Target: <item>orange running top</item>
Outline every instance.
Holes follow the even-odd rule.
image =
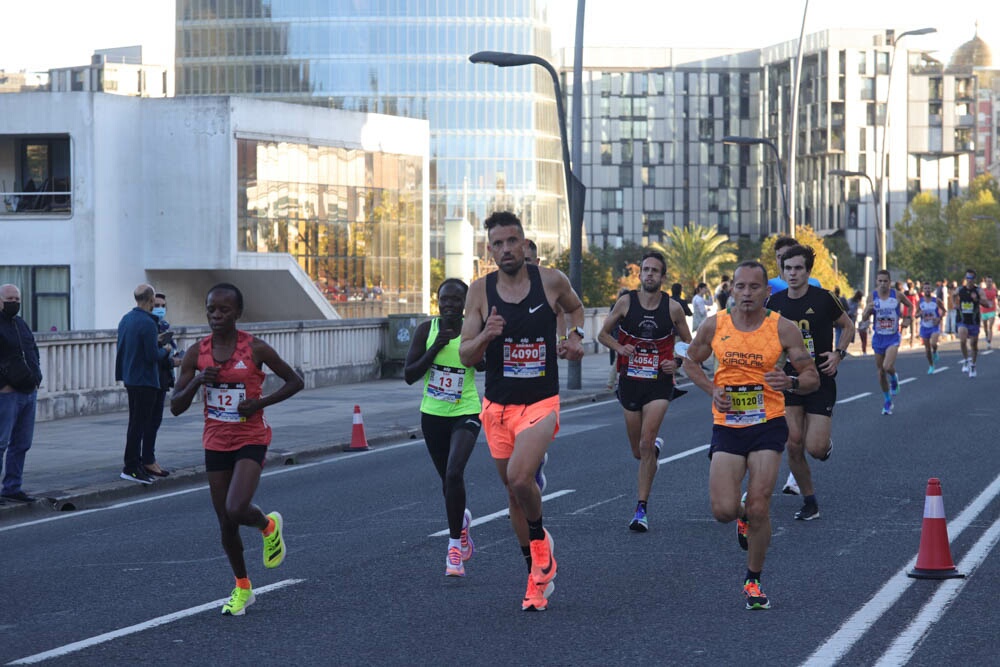
[[[784,394],[770,388],[764,381],[764,373],[783,366],[783,349],[778,332],[779,314],[766,309],[763,323],[754,331],[740,331],[733,324],[729,309],[717,315],[715,336],[712,341],[712,349],[718,361],[718,367],[714,377],[715,386],[725,388],[732,401],[732,408],[727,412],[721,412],[713,405],[714,424],[739,428],[762,423],[785,415]]]

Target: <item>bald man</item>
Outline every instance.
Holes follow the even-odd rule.
[[[153,315],[155,291],[151,285],[141,283],[134,291],[136,306],[123,316],[118,326],[116,366],[115,377],[125,385],[128,395],[129,415],[124,456],[124,466],[120,475],[122,479],[148,485],[154,480],[145,467],[157,464],[152,449],[155,438],[156,421],[154,415],[158,394],[160,390],[159,367],[161,360],[168,356],[170,349],[169,344],[164,344],[159,337],[157,317]]]

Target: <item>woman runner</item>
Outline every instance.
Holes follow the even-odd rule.
[[[480,418],[481,405],[474,378],[476,368],[463,366],[459,359],[459,345],[468,286],[460,280],[452,278],[442,282],[438,289],[439,317],[418,325],[406,358],[403,378],[409,385],[423,378],[423,398],[421,404],[421,426],[428,451],[442,482],[450,534],[445,576],[465,576],[464,562],[472,556],[475,548],[468,532],[473,517],[466,507],[464,471],[481,428]],[[485,370],[485,362],[480,362],[480,370]]]
[[[236,580],[230,599],[222,608],[222,615],[242,615],[255,600],[247,571],[239,529],[242,524],[260,529],[263,537],[263,559],[265,568],[276,568],[284,559],[286,550],[282,535],[283,521],[278,511],[266,515],[251,501],[257,488],[272,432],[263,415],[263,408],[289,398],[303,388],[303,380],[269,345],[248,333],[236,329],[236,322],[243,313],[243,295],[236,286],[220,282],[207,293],[206,308],[211,334],[189,348],[185,354],[171,402],[171,411],[175,416],[187,411],[198,389],[203,386],[205,424],[203,442],[211,499],[219,522],[223,546]],[[285,382],[281,387],[263,397],[264,364]]]

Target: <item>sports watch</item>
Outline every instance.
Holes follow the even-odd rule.
[[[585,339],[585,332],[583,328],[579,326],[571,328],[567,331],[567,339],[570,334],[575,333],[579,336],[581,340]]]

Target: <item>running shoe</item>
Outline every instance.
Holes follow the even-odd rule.
[[[935,370],[935,366],[933,365],[931,365],[928,367],[927,374],[930,375],[934,374]]]
[[[233,590],[230,598],[228,602],[224,604],[221,611],[222,615],[239,616],[244,615],[247,607],[255,602],[255,597],[252,589],[245,589],[237,586]]]
[[[828,448],[824,455],[819,457],[816,457],[818,461],[824,462],[828,460],[832,454],[833,444],[832,437],[828,444]]]
[[[522,603],[522,611],[545,611],[547,608],[547,601],[554,589],[554,582],[550,581],[546,584],[537,584],[531,574],[529,574],[527,588]]]
[[[968,368],[969,364],[968,359],[963,359],[961,366],[961,372],[966,373],[968,372]]]
[[[153,478],[141,468],[123,468],[120,477],[122,479],[139,483],[146,485],[151,485],[153,482]]]
[[[452,577],[465,577],[465,572],[462,552],[460,548],[454,547],[450,547],[446,559],[446,569],[445,576]]]
[[[760,584],[758,580],[751,580],[746,580],[743,588],[746,601],[746,610],[763,610],[771,608],[767,597],[760,588]]]
[[[281,514],[277,512],[273,512],[266,515],[275,522],[275,528],[271,535],[263,535],[263,560],[265,568],[276,568],[282,563],[285,557],[286,548],[282,533],[283,531],[283,520]]]
[[[629,524],[629,529],[638,532],[648,532],[648,521],[645,510],[640,506],[638,506],[632,519]]]
[[[939,361],[939,355],[937,350],[933,350],[933,356],[932,356],[934,364],[937,364]]]
[[[787,479],[782,491],[783,494],[792,495],[800,495],[800,489],[795,479],[794,475],[790,472]]]
[[[740,548],[746,552],[748,549],[748,521],[746,517],[746,509],[745,504],[747,496],[745,491],[741,497],[739,515],[737,518],[737,535]]]
[[[554,541],[551,537],[549,531],[545,529],[545,539],[531,541],[529,545],[532,559],[531,575],[536,582],[543,585],[548,583],[556,576],[557,568],[557,564],[554,555]]]
[[[974,364],[970,364],[968,373],[968,377],[971,378],[975,378],[977,374],[976,372],[976,368]]]
[[[898,373],[894,373],[889,375],[890,390],[891,395],[894,396],[898,394],[899,390],[899,378]]]
[[[883,408],[881,414],[884,415],[892,415],[893,405],[892,400],[885,400]]]
[[[809,521],[819,518],[820,516],[818,505],[814,504],[804,504],[800,510],[795,513],[794,520]]]
[[[544,493],[547,483],[546,477],[543,471],[548,459],[548,454],[546,452],[541,463],[538,468],[535,474],[535,481],[541,493]]]
[[[656,451],[656,456],[659,460],[660,455],[664,442],[662,438],[656,437],[654,441],[654,447]]]
[[[474,544],[469,532],[472,520],[472,515],[470,510],[466,508],[464,514],[463,521],[463,525],[460,537],[461,541],[461,560],[466,561],[470,559],[474,552]]]

